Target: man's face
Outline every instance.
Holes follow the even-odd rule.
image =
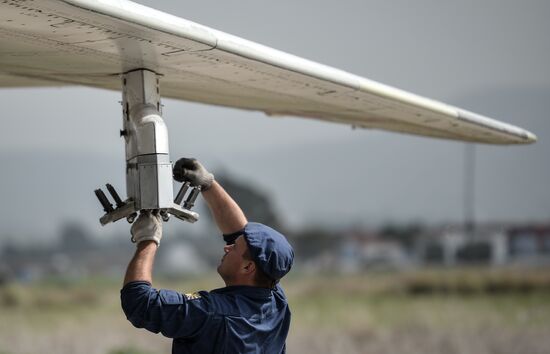
[[[227,285],[235,281],[236,276],[237,276],[240,269],[246,261],[243,256],[246,251],[248,247],[244,238],[245,237],[241,235],[236,239],[234,244],[224,246],[224,254],[217,269],[218,272]]]

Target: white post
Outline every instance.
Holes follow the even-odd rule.
[[[160,96],[158,75],[152,71],[140,69],[126,73],[122,76],[123,86],[123,123],[124,129],[122,133],[125,139],[126,147],[126,169],[127,191],[128,197],[134,201],[136,210],[147,209],[166,209],[173,206],[172,168],[169,155],[168,132],[160,113]]]

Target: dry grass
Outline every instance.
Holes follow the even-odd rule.
[[[511,271],[498,273],[475,270],[448,272],[426,272],[410,274],[370,274],[350,276],[293,276],[283,283],[290,301],[293,314],[291,332],[287,341],[289,353],[415,353],[478,354],[547,353],[550,346],[550,293],[546,285],[547,273],[531,272],[521,277]],[[66,354],[150,354],[170,352],[171,340],[133,328],[125,319],[119,305],[119,282],[96,280],[88,280],[80,283],[52,282],[28,285],[11,285],[0,289],[0,354],[36,353],[40,352]],[[159,282],[158,286],[167,287],[189,291],[219,287],[221,283],[216,277],[210,276],[201,279]],[[490,290],[495,282],[509,290],[496,292]],[[418,292],[413,290],[420,283],[424,289],[438,289]],[[527,281],[529,290],[525,291]]]

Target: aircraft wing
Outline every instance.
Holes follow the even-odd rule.
[[[363,128],[370,128],[449,139],[496,144],[518,144],[536,142],[536,136],[523,129],[442,103],[422,97],[230,35],[126,0],[1,0],[0,5],[0,87],[59,85],[77,84],[117,90],[121,89],[120,74],[136,69],[145,68],[162,75],[161,84],[162,95],[166,97],[265,112],[269,115],[283,115],[305,117],[346,124]]]

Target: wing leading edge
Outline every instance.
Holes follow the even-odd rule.
[[[163,75],[162,96],[180,99],[266,112],[270,115],[287,115],[318,119],[362,127],[448,139],[497,144],[522,144],[536,141],[535,135],[521,128],[416,95],[264,46],[125,0],[5,0],[0,3],[0,87],[42,86],[49,81],[53,85],[75,84],[120,90],[120,73],[140,68],[147,68]]]

